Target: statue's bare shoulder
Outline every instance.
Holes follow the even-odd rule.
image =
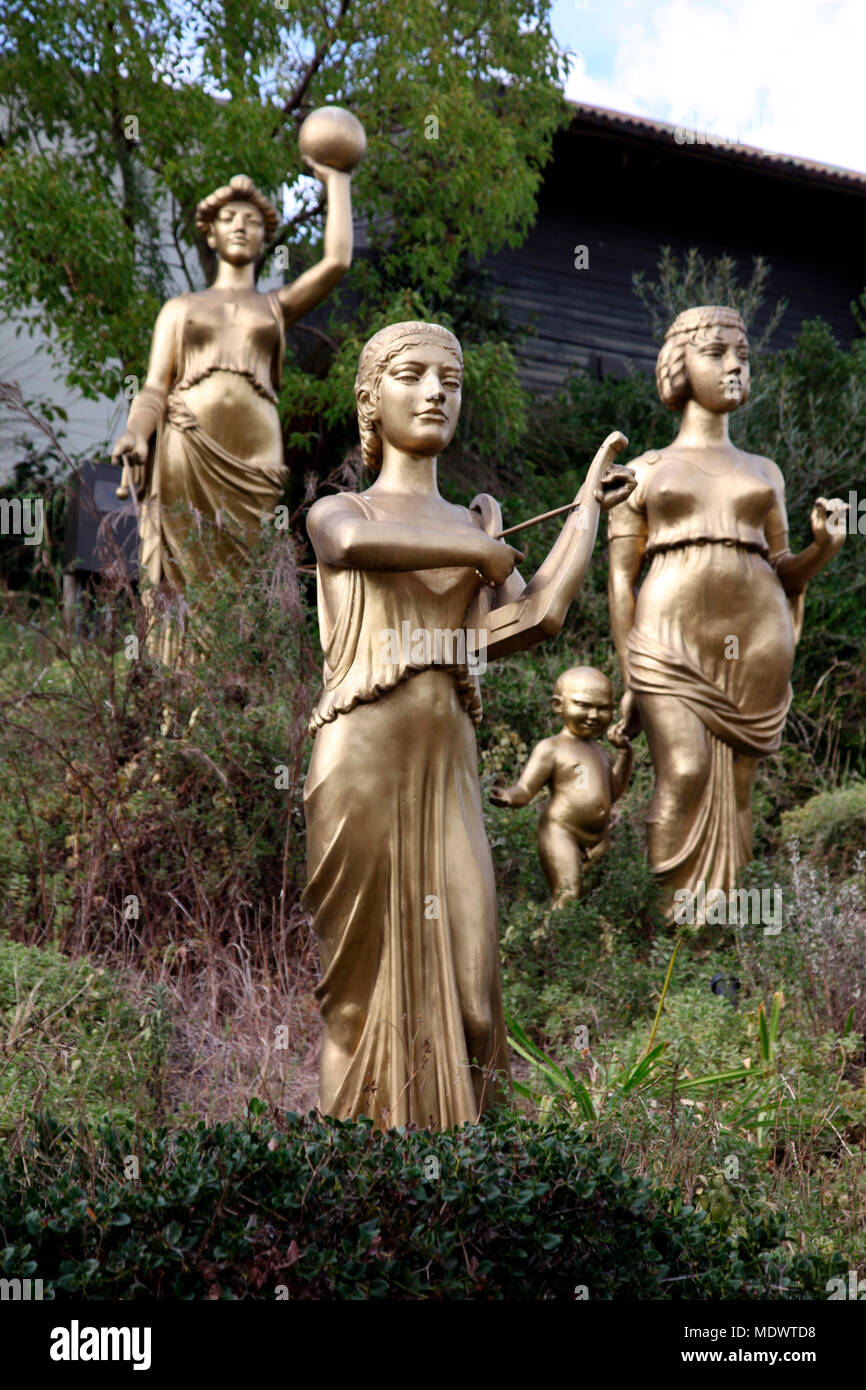
[[[785,489],[784,475],[776,462],[767,456],[742,451],[754,472],[765,477],[774,487],[778,492],[784,495]]]
[[[344,491],[323,496],[316,500],[310,508],[306,519],[307,531],[313,539],[315,531],[320,530],[339,518],[349,515],[366,515],[358,493]]]
[[[185,315],[193,292],[183,292],[180,294],[172,297],[165,302],[160,310],[156,320],[156,327],[160,329],[174,329]]]
[[[652,449],[646,451],[623,465],[633,472],[638,480],[638,485],[645,481],[654,468],[667,461],[668,457],[673,452],[668,447],[660,450]]]

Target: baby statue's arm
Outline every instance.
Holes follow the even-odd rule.
[[[619,750],[618,754],[610,769],[611,787],[611,803],[619,799],[627,788],[630,778],[633,765],[633,751],[630,740],[620,733],[614,734],[608,730],[608,738]]]
[[[555,763],[555,757],[552,739],[545,739],[535,746],[517,783],[508,788],[494,786],[490,791],[490,797],[494,804],[513,807],[521,807],[527,805],[538,792],[546,785],[553,775]]]

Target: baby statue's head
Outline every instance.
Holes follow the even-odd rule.
[[[601,671],[593,667],[579,666],[565,671],[557,678],[552,698],[552,707],[555,713],[563,718],[564,726],[573,734],[579,737],[592,739],[600,736],[611,722],[614,704],[611,683]]]

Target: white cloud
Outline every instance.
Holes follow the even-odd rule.
[[[621,0],[596,21],[609,35],[613,58],[609,78],[593,77],[594,61],[576,60],[566,91],[570,98],[688,126],[753,145],[866,172],[866,115],[864,111],[864,53],[866,49],[866,3],[862,0],[671,0],[651,7],[643,0]],[[594,22],[591,10],[583,18],[587,27]]]

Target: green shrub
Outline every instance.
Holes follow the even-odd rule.
[[[137,1008],[119,977],[82,959],[73,962],[52,949],[29,948],[22,944],[0,939],[0,1133],[8,1133],[37,1108],[46,1108],[63,1120],[97,1120],[110,1107],[116,1118],[140,1116],[152,1120],[159,1118],[156,1108],[162,1096],[162,1071],[170,1028],[158,986]]]
[[[185,938],[195,953],[271,922],[281,937],[297,898],[304,860],[301,788],[310,745],[305,724],[312,708],[316,661],[308,631],[311,616],[299,591],[293,540],[272,531],[253,553],[247,573],[238,580],[225,570],[213,584],[190,587],[185,623],[186,660],[176,669],[151,659],[146,645],[147,615],[140,604],[131,613],[123,583],[105,580],[87,639],[74,642],[65,632],[56,612],[10,596],[6,643],[13,658],[0,674],[0,758],[7,779],[0,801],[0,913],[7,932],[27,942],[129,955],[131,942],[141,959]]]
[[[247,1127],[223,1125],[175,1134],[102,1129],[95,1145],[75,1144],[70,1133],[43,1119],[26,1150],[0,1172],[0,1203],[4,1275],[42,1278],[56,1297],[145,1298],[506,1299],[642,1298],[649,1299],[821,1297],[833,1264],[803,1257],[790,1261],[780,1251],[785,1223],[749,1217],[736,1242],[676,1196],[625,1174],[615,1159],[593,1144],[580,1142],[567,1122],[540,1128],[513,1116],[439,1134],[415,1130],[380,1133],[368,1122],[341,1122],[287,1115],[281,1134],[263,1117],[264,1105],[253,1101]],[[124,1180],[131,1155],[140,1161],[138,1180]]]
[[[512,887],[507,900],[500,902],[500,936],[506,1011],[548,1044],[571,1040],[578,1025],[591,1025],[594,1038],[620,1028],[652,1010],[652,991],[665,969],[651,951],[651,939],[659,924],[656,883],[644,856],[638,828],[626,819],[614,826],[609,854],[589,875],[587,896],[552,912],[538,861],[535,839],[536,808],[516,812],[499,808],[490,828],[495,857],[525,875],[525,887]],[[670,944],[665,940],[660,951],[663,959],[670,955]]]
[[[774,877],[784,899],[783,928],[777,936],[765,937],[748,931],[741,958],[744,968],[764,991],[783,985],[790,995],[792,1011],[811,1028],[814,1038],[823,1033],[866,1035],[866,993],[863,989],[863,962],[866,955],[866,915],[863,898],[863,872],[843,882],[829,875],[825,866],[800,857],[799,850],[791,847],[787,861],[780,855],[760,866],[765,878]],[[862,871],[864,857],[861,850],[858,860]]]
[[[801,851],[825,860],[828,868],[836,873],[850,872],[856,865],[858,855],[866,849],[866,782],[859,782],[850,786],[826,791],[809,798],[803,805],[786,812],[781,817],[783,839],[797,840]]]

